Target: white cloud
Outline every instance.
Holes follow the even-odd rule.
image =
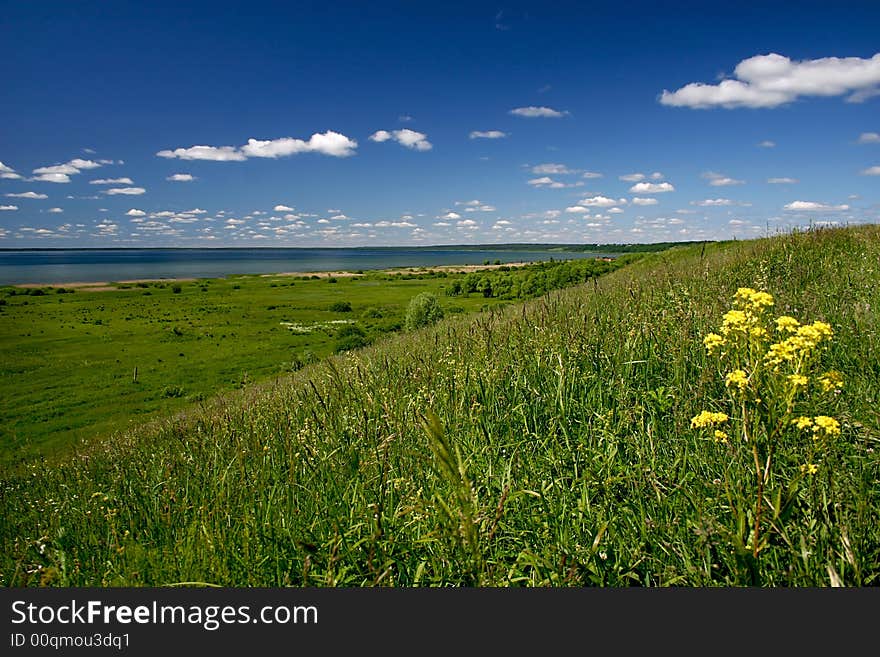
[[[48,198],[48,195],[31,191],[20,193],[8,193],[4,195],[7,197],[16,198],[39,199],[44,199]]]
[[[284,205],[278,205],[274,206],[273,211],[280,212],[293,212],[296,210],[292,207],[291,207]]]
[[[182,182],[187,182],[194,181],[195,177],[190,174],[186,173],[177,173],[167,177],[166,178],[167,181]]]
[[[631,201],[634,205],[643,206],[657,205],[659,203],[658,199],[654,198],[633,197]]]
[[[0,211],[15,211],[19,209],[18,206],[14,205],[0,205]]]
[[[470,201],[456,201],[455,206],[464,206],[466,212],[473,212],[477,211],[482,212],[495,212],[496,208],[491,205],[482,203],[481,201],[475,199]]]
[[[538,175],[547,174],[559,174],[561,175],[578,173],[577,171],[569,169],[566,165],[555,163],[544,163],[532,167],[531,172]]]
[[[626,211],[618,207],[613,207],[608,210],[609,215],[610,214],[620,214]]]
[[[469,139],[497,139],[504,138],[508,136],[508,134],[502,131],[498,130],[491,130],[487,131],[471,131],[469,135]]]
[[[432,224],[432,225],[436,227],[447,227],[451,226],[451,224],[447,222],[436,222]]]
[[[127,216],[136,217],[142,217],[146,215],[146,212],[143,211],[138,209],[133,208],[131,209],[125,213]]]
[[[617,200],[599,195],[583,199],[578,202],[578,206],[591,207],[612,207],[616,205],[626,203],[626,199],[621,199]]]
[[[858,143],[863,144],[867,144],[880,143],[880,133],[874,132],[866,132],[859,135]]]
[[[239,152],[235,147],[229,146],[216,147],[203,145],[195,145],[188,148],[177,148],[173,150],[162,150],[156,153],[157,156],[170,159],[175,158],[186,160],[232,161],[243,161],[247,159],[246,156]]]
[[[52,207],[54,208],[50,208],[46,211],[49,213],[63,213],[63,209],[59,207]]]
[[[47,182],[62,184],[70,183],[71,180],[68,174],[62,173],[44,173],[29,179],[30,181]]]
[[[85,160],[78,158],[76,158],[67,163],[79,170],[85,170],[98,168],[104,164],[112,164],[112,160],[103,160],[99,163],[89,160]]]
[[[745,181],[732,178],[716,172],[708,171],[701,174],[701,177],[708,180],[711,186],[728,186],[745,184]]]
[[[510,110],[509,114],[516,116],[528,118],[560,118],[568,115],[569,111],[561,111],[551,108],[542,106],[538,107],[534,106],[529,106],[525,107],[521,107]]]
[[[369,138],[372,141],[380,143],[391,140],[395,141],[401,145],[408,148],[419,151],[426,151],[430,150],[434,147],[427,139],[426,134],[408,129],[401,129],[392,131],[380,130],[372,134]]]
[[[658,183],[639,182],[631,187],[629,191],[633,193],[652,194],[676,191],[674,187],[671,183],[666,182]]]
[[[799,182],[799,180],[794,178],[788,177],[775,177],[773,178],[768,178],[767,181],[768,184],[795,184]]]
[[[451,211],[436,218],[447,220],[457,220],[462,218],[460,214]]]
[[[0,160],[0,178],[5,179],[22,179],[22,176],[17,173],[10,167],[6,165]]]
[[[588,208],[577,205],[575,206],[566,207],[565,212],[575,214],[580,214],[589,213],[590,211]]]
[[[579,187],[585,184],[581,181],[573,183],[564,183],[554,180],[547,176],[537,178],[531,179],[527,181],[528,185],[536,187],[544,187],[554,189],[558,189],[572,187]]]
[[[765,140],[758,143],[758,147],[765,148],[773,148],[777,145],[774,141],[770,140]]]
[[[645,175],[641,173],[635,173],[629,174],[619,176],[619,180],[627,182],[637,182],[641,181],[645,179]]]
[[[802,97],[828,97],[848,94],[847,102],[860,102],[880,92],[880,52],[869,59],[854,57],[829,57],[811,60],[793,61],[789,58],[775,53],[751,57],[742,61],[734,69],[735,79],[726,79],[717,84],[691,83],[673,92],[663,91],[659,100],[664,105],[702,109],[720,107],[729,109],[742,107],[759,108],[774,108]]]
[[[147,191],[141,187],[125,187],[123,188],[114,188],[105,190],[104,194],[105,193],[109,195],[142,195]]]
[[[95,185],[106,185],[115,184],[132,185],[133,183],[132,179],[127,177],[122,177],[120,178],[97,179],[90,181],[89,185],[90,184]]]
[[[582,174],[582,178],[587,179],[591,179],[602,178],[603,174],[600,173],[587,171]]]
[[[832,205],[809,201],[802,201],[798,200],[785,205],[784,209],[788,211],[806,211],[810,212],[815,211],[844,211],[849,209],[849,205]]]
[[[880,166],[873,166],[860,171],[861,175],[880,176]]]
[[[241,154],[247,157],[274,158],[309,152],[313,152],[336,157],[347,157],[353,155],[357,146],[357,142],[342,134],[329,130],[324,133],[314,133],[307,142],[301,139],[287,137],[270,140],[249,139],[247,144],[240,148]]]
[[[730,199],[724,198],[718,198],[714,199],[708,199],[697,201],[691,201],[690,204],[701,207],[731,206],[735,203]]]
[[[478,224],[474,220],[468,219],[464,219],[457,222],[456,225],[461,227],[470,228],[476,228]]]
[[[67,175],[79,173],[80,170],[68,163],[68,164],[55,165],[51,166],[41,167],[33,170],[33,173],[38,175],[49,174],[60,174]]]

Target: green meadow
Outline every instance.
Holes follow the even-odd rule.
[[[540,290],[498,278],[449,297],[450,277],[387,281],[374,277],[309,281],[281,278],[234,279],[112,292],[8,297],[2,311],[4,448],[8,462],[17,461],[0,482],[0,584],[7,586],[130,586],[190,583],[243,586],[876,586],[880,569],[880,227],[811,230],[753,241],[683,246],[648,255],[610,272],[520,302]],[[282,322],[311,326],[351,316],[373,344],[334,355],[334,332],[297,334]],[[411,297],[434,290],[447,312],[437,324],[416,331],[397,331]],[[32,460],[56,448],[69,450],[65,459]],[[132,427],[101,440],[86,437],[127,425]],[[328,310],[338,300],[351,302],[351,313]]]
[[[464,270],[405,269],[336,276],[241,276],[191,281],[160,281],[97,286],[98,292],[81,287],[2,288],[0,296],[0,468],[42,457],[53,460],[113,434],[202,403],[214,395],[295,370],[345,348],[380,341],[403,328],[408,302],[419,293],[438,295],[446,315],[479,311],[565,283],[540,281],[540,272],[570,270],[578,272],[606,271],[620,264],[589,260],[558,262],[465,275]],[[494,280],[495,290],[485,287]]]

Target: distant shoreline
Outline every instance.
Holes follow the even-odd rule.
[[[152,278],[132,279],[113,281],[32,283],[14,284],[9,286],[22,289],[63,288],[94,292],[123,290],[122,285],[135,285],[141,283],[168,283],[191,282],[198,280],[211,280],[225,277],[208,277],[204,278],[181,277],[177,278]],[[463,272],[467,273],[504,267],[521,267],[533,264],[540,261],[522,261],[498,264],[486,264],[438,265],[419,267],[399,267],[369,270],[370,273],[381,273],[393,275],[427,273],[446,271]],[[299,277],[303,276],[323,278],[364,276],[365,272],[341,271],[318,271],[286,272],[251,274],[234,274],[238,276],[257,276],[262,278],[275,277]]]

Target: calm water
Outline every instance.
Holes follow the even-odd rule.
[[[518,251],[419,249],[401,247],[377,249],[310,248],[290,249],[153,249],[0,251],[0,284],[95,282],[167,278],[213,278],[236,274],[258,274],[297,271],[317,271],[382,269],[392,267],[473,264],[482,264],[485,260],[509,262],[592,257],[609,254],[532,251]]]

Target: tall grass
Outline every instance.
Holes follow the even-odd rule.
[[[198,414],[169,420],[160,430],[124,436],[50,471],[37,466],[0,484],[0,582],[6,585],[162,585],[190,581],[239,586],[412,586],[435,585],[537,586],[722,585],[811,586],[876,584],[880,568],[880,418],[875,406],[880,394],[880,228],[870,227],[809,232],[750,242],[672,249],[591,282],[518,306],[442,321],[436,326],[306,368],[274,384],[219,401]],[[731,511],[724,485],[753,490],[754,471],[730,456],[729,447],[689,427],[690,417],[725,398],[724,382],[702,342],[742,285],[772,292],[778,313],[830,323],[836,335],[821,364],[842,373],[847,385],[826,411],[840,420],[842,432],[830,445],[821,471],[798,488],[784,517],[754,562],[745,563],[726,533]],[[799,444],[779,444],[774,469],[784,476],[804,463]]]

